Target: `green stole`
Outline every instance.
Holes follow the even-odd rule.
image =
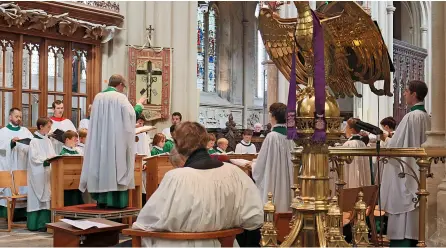
[[[151,151],[151,156],[159,155],[165,153],[163,149],[164,148],[157,147],[159,146],[154,146]]]
[[[214,149],[212,148],[208,150],[209,155],[210,154],[214,154],[218,152]]]
[[[417,110],[420,110],[424,112],[427,112],[424,105],[415,105],[410,108],[410,112]]]
[[[287,135],[287,128],[284,126],[275,126],[277,127],[273,127],[272,130],[273,131],[279,133],[283,135]]]
[[[69,154],[72,155],[78,155],[79,153],[75,150],[68,149],[64,146],[60,154],[61,155]]]
[[[19,131],[21,127],[19,126],[13,126],[9,123],[6,127],[8,129],[12,131],[16,131],[15,132]],[[10,148],[12,149],[16,146],[16,142],[14,142],[11,140],[10,144]]]

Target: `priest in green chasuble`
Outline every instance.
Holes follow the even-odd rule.
[[[21,127],[22,121],[22,113],[20,109],[16,108],[12,108],[9,112],[9,124],[0,130],[0,170],[2,171],[27,170],[27,160],[29,145],[20,142],[20,140],[34,137],[32,134],[26,127]],[[22,201],[17,202],[14,217],[18,219],[26,217],[26,202]],[[6,204],[6,200],[2,199],[0,201],[0,217],[7,218]],[[8,188],[0,188],[0,196],[11,196],[13,192]],[[21,194],[27,194],[27,187],[21,187],[19,190]]]
[[[29,188],[27,198],[27,228],[31,231],[46,231],[46,224],[51,222],[50,202],[51,198],[50,171],[50,164],[46,160],[55,156],[56,156],[51,140],[47,136],[51,129],[52,123],[51,119],[46,117],[38,119],[36,124],[37,130],[34,134],[29,146],[29,154],[27,158],[28,162],[28,171],[27,175]]]
[[[390,159],[388,164],[383,169],[381,188],[381,194],[382,208],[388,215],[387,237],[390,241],[390,246],[407,247],[412,247],[417,244],[419,236],[419,207],[412,201],[417,198],[418,185],[416,180],[410,176],[400,177],[399,174],[403,172],[398,161]],[[406,103],[411,107],[410,112],[405,115],[398,126],[394,134],[386,146],[390,148],[419,148],[427,140],[426,131],[430,131],[430,118],[424,107],[424,99],[428,93],[428,89],[425,83],[420,81],[411,81],[404,93]],[[414,158],[401,158],[405,163],[405,172],[415,171],[418,175],[419,168]]]
[[[112,75],[109,80],[108,88],[95,96],[93,103],[90,119],[89,127],[79,188],[83,192],[88,191],[94,200],[96,200],[99,208],[126,208],[128,205],[128,189],[134,189],[134,179],[135,145],[135,130],[136,116],[142,114],[144,97],[140,99],[138,104],[133,108],[127,97],[123,92],[126,87],[126,80],[120,75]]]

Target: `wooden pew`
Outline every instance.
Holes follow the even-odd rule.
[[[162,179],[167,172],[175,168],[170,162],[168,155],[162,155],[160,156],[155,156],[143,159],[146,163],[146,199],[148,200],[150,197],[156,190]]]
[[[158,156],[155,156],[143,159],[146,164],[146,199],[148,200],[150,197],[156,190],[161,181],[166,173],[171,170],[176,168],[170,163],[168,155],[162,155]],[[231,154],[229,155],[218,155],[225,161],[229,162],[230,159],[245,159],[251,161],[257,157],[257,154]],[[244,167],[238,166],[243,170],[249,175],[251,173],[249,169]]]
[[[125,235],[128,235],[132,237],[132,247],[142,247],[142,238],[147,237],[160,239],[177,240],[200,240],[217,239],[221,242],[221,247],[232,247],[237,234],[243,233],[243,228],[232,228],[234,229],[229,229],[217,231],[207,232],[184,233],[166,232],[157,232],[147,231],[132,229],[125,229],[121,232]]]
[[[69,190],[78,189],[79,187],[83,161],[83,156],[76,155],[74,156],[63,156],[52,161],[51,164],[51,209],[54,209],[64,207],[64,190]],[[143,155],[135,155],[135,162],[134,172],[135,182],[135,189],[129,190],[129,207],[142,208],[142,161]],[[57,221],[58,218],[52,221]]]

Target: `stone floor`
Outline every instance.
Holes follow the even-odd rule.
[[[33,232],[29,231],[25,228],[13,228],[12,232],[0,232],[0,247],[52,247],[53,241],[52,234],[41,232]],[[6,221],[0,219],[0,229],[6,230]],[[120,243],[130,240],[130,237],[120,235]],[[18,224],[27,224],[24,222],[18,222]]]

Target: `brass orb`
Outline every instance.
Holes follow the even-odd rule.
[[[315,107],[315,102],[314,89],[306,88],[298,92],[297,101],[297,107],[296,111],[298,117],[314,117]],[[325,109],[325,117],[340,117],[340,111],[339,106],[335,98],[326,90]]]

